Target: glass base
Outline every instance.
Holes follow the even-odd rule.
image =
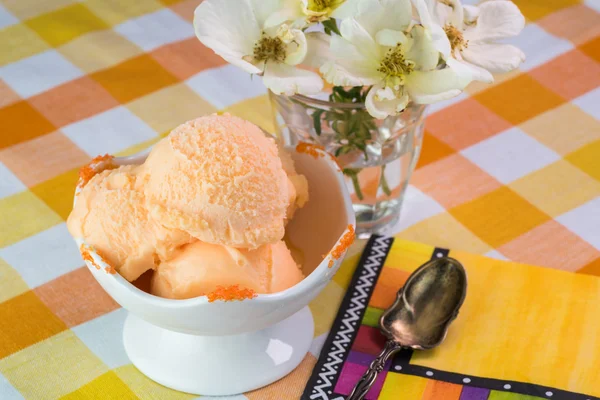
[[[382,234],[387,232],[399,219],[402,202],[402,198],[381,201],[374,204],[353,204],[353,208],[356,216],[356,233],[358,238],[367,238],[372,234]]]

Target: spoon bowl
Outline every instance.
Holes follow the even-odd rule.
[[[430,349],[436,347],[444,340],[449,325],[456,317],[466,295],[467,280],[465,270],[459,262],[451,258],[445,257],[432,260],[418,268],[409,278],[402,289],[398,293],[395,301],[382,315],[380,321],[380,329],[388,339],[395,341],[405,347],[416,349]]]
[[[347,400],[358,400],[363,399],[377,378],[378,373],[382,371],[387,360],[404,347],[421,350],[434,348],[440,344],[446,336],[449,325],[457,316],[466,296],[467,282],[466,272],[463,267],[457,260],[447,257],[441,257],[432,260],[422,265],[410,275],[403,287],[399,290],[395,301],[382,315],[379,322],[381,331],[388,339],[382,351],[372,363],[357,384]]]

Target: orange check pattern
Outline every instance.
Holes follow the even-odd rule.
[[[0,399],[108,398],[177,399],[194,397],[166,389],[142,376],[128,361],[121,342],[121,330],[125,312],[103,292],[90,275],[65,227],[79,167],[98,154],[130,154],[150,145],[182,121],[224,109],[272,131],[273,122],[263,83],[230,66],[206,49],[196,40],[191,22],[198,0],[0,0]],[[529,56],[520,71],[500,76],[494,86],[472,85],[466,93],[446,103],[430,107],[422,155],[408,191],[401,219],[396,229],[400,238],[527,263],[600,276],[600,4],[597,0],[517,0],[529,23],[520,37],[514,40]],[[280,382],[236,399],[295,399],[301,393],[348,282],[349,273],[341,273],[311,305],[316,324],[314,347],[299,368]]]

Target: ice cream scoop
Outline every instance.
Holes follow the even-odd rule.
[[[144,193],[136,188],[138,166],[122,166],[116,169],[102,171],[93,177],[79,192],[72,212],[68,217],[67,226],[71,234],[75,237],[85,238],[88,245],[92,246],[98,253],[128,281],[133,281],[146,271],[157,267],[159,258],[165,259],[170,257],[176,248],[193,240],[188,233],[165,227],[150,217],[145,207]]]
[[[168,227],[185,231],[203,242],[224,245],[239,248],[254,248],[281,240],[284,235],[284,228],[290,200],[290,187],[278,153],[277,144],[252,123],[227,114],[219,115],[214,114],[193,120],[179,126],[154,147],[142,168],[143,186],[151,215]]]
[[[151,293],[160,297],[176,299],[185,299],[205,295],[215,291],[219,286],[226,287],[233,285],[252,290],[256,293],[269,293],[282,291],[296,284],[302,279],[303,275],[283,241],[262,246],[254,250],[245,250],[197,241],[183,247],[177,256],[160,264],[152,279]]]

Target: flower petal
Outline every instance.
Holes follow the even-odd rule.
[[[328,61],[332,60],[331,54],[329,50],[330,46],[330,36],[320,32],[309,32],[305,34],[307,45],[308,50],[305,58],[302,64],[315,68],[319,68]]]
[[[405,87],[413,101],[420,104],[428,104],[454,97],[461,93],[468,84],[477,79],[485,79],[489,81],[492,75],[487,76],[479,70],[476,70],[470,66],[450,58],[447,62],[447,68],[425,72],[419,71],[413,71],[407,76]]]
[[[293,29],[289,31],[294,38],[286,45],[286,54],[285,63],[291,65],[296,65],[300,63],[304,60],[307,53],[307,43],[305,35],[301,30],[297,29]]]
[[[378,59],[380,55],[378,49],[379,47],[372,36],[369,33],[356,19],[346,19],[341,22],[340,29],[341,36],[347,41],[353,44],[358,51],[366,57],[372,59]]]
[[[285,64],[269,62],[266,66],[263,78],[263,82],[267,88],[276,94],[284,94],[290,96],[297,93],[308,95],[317,93],[321,91],[323,87],[323,81],[316,73],[296,68]]]
[[[203,44],[230,63],[253,74],[261,71],[246,61],[242,60],[244,56],[253,54],[254,45],[261,35],[261,30],[255,16],[250,0],[204,0],[196,9],[194,15],[194,26],[196,35]]]
[[[484,69],[494,73],[507,72],[516,69],[525,59],[525,55],[521,50],[514,46],[506,44],[480,43],[469,43],[468,47],[461,52],[463,59]]]
[[[479,5],[479,15],[475,27],[465,31],[465,37],[470,43],[479,42],[487,42],[515,36],[521,32],[525,25],[525,19],[516,5],[510,1],[502,0],[490,0]]]
[[[442,56],[444,60],[450,58],[451,49],[451,45],[447,36],[443,28],[437,24],[434,24],[430,27],[429,31],[433,40],[434,46]]]
[[[379,45],[391,47],[394,47],[399,44],[405,44],[408,39],[404,33],[402,32],[389,29],[383,29],[376,33],[376,41]]]
[[[355,18],[358,22],[372,37],[376,36],[377,32],[383,29],[389,29],[399,31],[403,31],[410,25],[412,17],[412,12],[410,0],[363,0],[359,3],[358,14]]]
[[[365,106],[370,115],[378,119],[383,119],[390,115],[394,115],[405,109],[409,101],[409,97],[405,94],[398,98],[393,93],[389,88],[384,89],[381,85],[375,85],[370,89],[365,101]],[[391,92],[393,96],[389,96]]]
[[[480,11],[479,7],[470,5],[464,5],[463,7],[464,17],[464,21],[468,23],[472,23],[476,21],[479,16],[480,12]]]
[[[411,0],[412,4],[417,12],[418,18],[420,22],[426,29],[430,29],[434,23],[434,21],[428,9],[427,4],[424,0]]]
[[[355,86],[372,85],[379,82],[382,78],[380,74],[377,70],[379,66],[379,58],[375,58],[367,56],[360,51],[356,45],[339,36],[335,35],[330,38],[330,54],[333,60],[324,64],[320,70],[326,80],[334,85],[343,86]]]
[[[354,17],[358,14],[359,4],[361,0],[346,0],[331,13],[331,18],[341,19],[345,19]]]
[[[436,44],[432,39],[430,32],[420,25],[415,25],[410,32],[413,39],[413,45],[407,53],[406,58],[416,63],[416,69],[423,71],[431,70],[435,69],[438,64],[440,51],[436,48]]]
[[[277,9],[267,17],[264,23],[264,28],[274,27],[287,22],[292,24],[293,28],[302,28],[307,25],[306,16],[303,11],[301,3],[297,0],[282,0],[279,8]]]
[[[254,11],[255,17],[260,27],[263,28],[265,27],[265,23],[270,16],[272,14],[282,8],[282,0],[250,0]]]

